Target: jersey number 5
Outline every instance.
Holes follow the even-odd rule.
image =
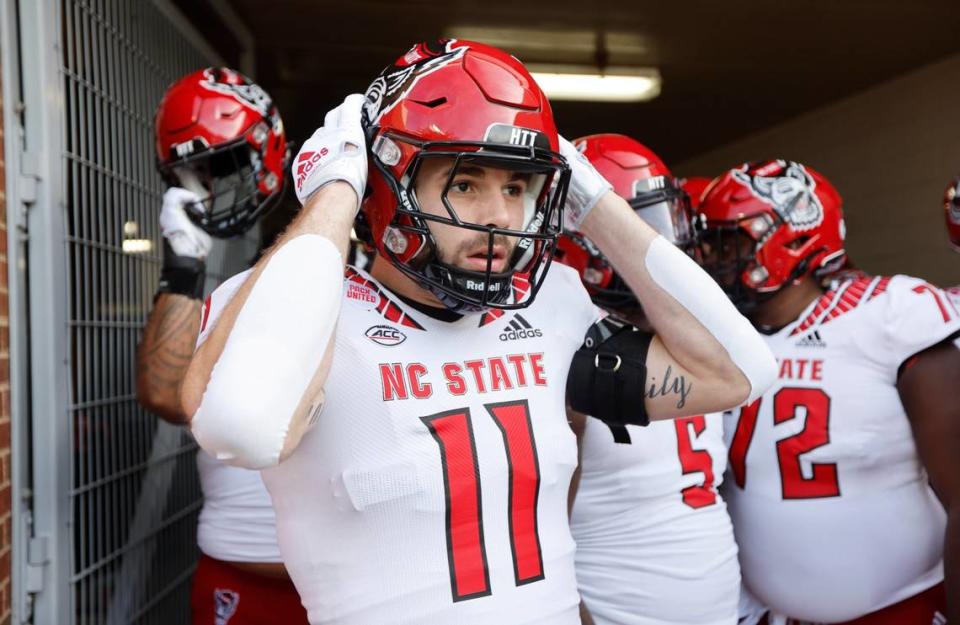
[[[491,591],[483,531],[481,486],[475,441],[469,408],[462,408],[420,418],[438,443],[442,462],[446,503],[446,541],[452,594],[454,602],[488,596]],[[485,409],[500,431],[504,445],[509,474],[508,517],[515,581],[518,586],[544,579],[543,562],[538,531],[537,509],[540,483],[540,470],[527,400],[509,402],[485,404]]]
[[[803,499],[835,497],[840,495],[840,490],[836,463],[813,463],[810,476],[803,476],[800,456],[829,443],[830,398],[821,388],[786,387],[775,393],[773,421],[777,425],[795,419],[802,408],[806,415],[803,431],[777,441],[776,447],[781,477],[782,499]],[[755,431],[762,398],[742,408],[729,450],[730,466],[738,487],[744,488],[746,481],[746,456]]]
[[[714,487],[715,478],[713,468],[713,461],[708,450],[693,448],[692,437],[699,437],[706,429],[706,420],[703,415],[673,419],[676,430],[678,457],[683,475],[694,473],[702,473],[704,477],[703,482],[681,489],[681,496],[684,504],[694,509],[702,508],[716,503],[717,497]],[[626,426],[622,425],[605,423],[611,429],[615,443],[631,444],[632,440]]]

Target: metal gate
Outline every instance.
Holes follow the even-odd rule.
[[[201,496],[194,466],[195,445],[186,430],[166,425],[140,408],[135,399],[135,349],[157,285],[161,249],[157,220],[163,187],[154,169],[152,114],[166,86],[185,73],[219,60],[163,0],[22,0],[3,17],[17,21],[19,75],[16,118],[21,134],[17,154],[8,153],[8,164],[17,159],[20,172],[10,205],[10,244],[23,264],[11,284],[11,309],[14,404],[21,426],[14,435],[16,539],[21,552],[14,570],[15,622],[56,623],[189,623],[189,583],[197,555],[195,531]],[[243,269],[257,250],[256,232],[243,239],[217,245],[209,261],[208,290],[224,277]],[[14,205],[24,208],[15,220]]]

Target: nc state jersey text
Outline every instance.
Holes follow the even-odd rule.
[[[533,386],[546,386],[547,382],[542,353],[529,353],[444,363],[438,372],[430,372],[423,363],[379,363],[383,401],[414,399],[426,399],[432,396],[435,388],[444,389],[452,396],[461,396],[468,392],[484,393]]]

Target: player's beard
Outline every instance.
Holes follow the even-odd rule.
[[[466,260],[469,254],[474,254],[481,248],[485,250],[489,249],[489,235],[478,232],[476,236],[464,240],[451,252],[441,248],[438,252],[439,261],[447,265],[469,270],[476,270],[467,266]],[[494,264],[491,269],[491,273],[503,273],[509,271],[514,252],[519,241],[518,237],[509,237],[505,235],[499,234],[493,236],[493,247],[501,247],[505,250],[504,261],[500,270]]]

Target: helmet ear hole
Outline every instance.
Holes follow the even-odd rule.
[[[794,251],[800,249],[807,244],[807,243],[812,238],[808,236],[800,236],[786,245],[787,248]]]

